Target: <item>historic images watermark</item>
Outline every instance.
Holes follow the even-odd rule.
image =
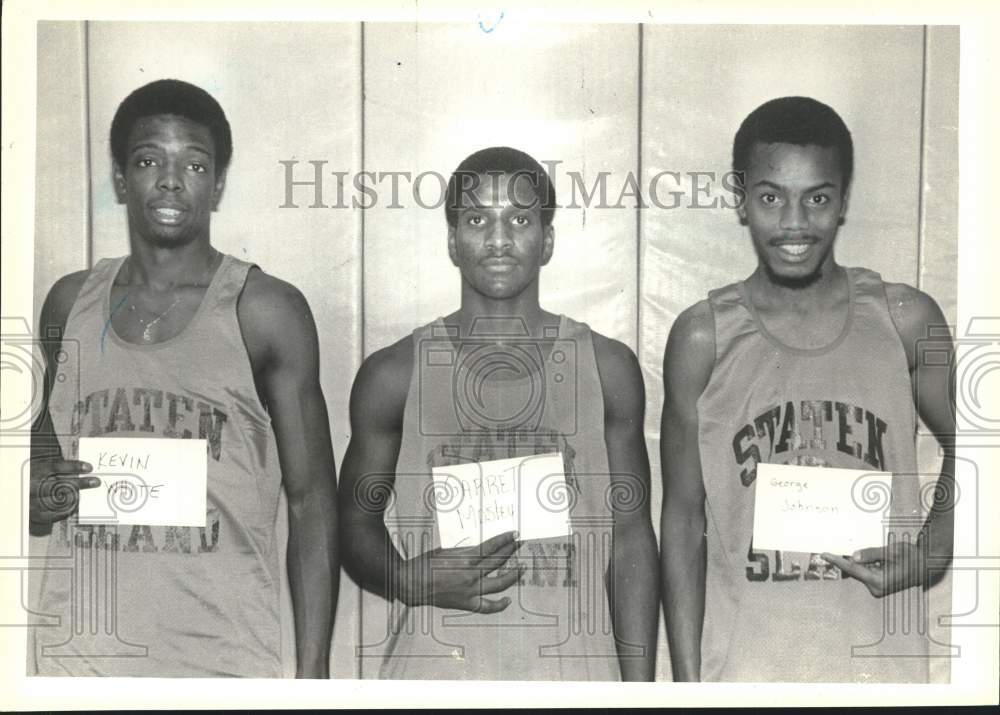
[[[435,209],[442,207],[448,199],[449,176],[433,171],[367,171],[354,172],[331,169],[329,161],[320,159],[306,160],[280,160],[284,193],[279,208],[342,209],[369,209],[377,207],[392,209],[412,208]],[[601,170],[586,177],[582,171],[569,170],[564,173],[569,182],[569,201],[548,207],[556,209],[734,209],[742,202],[744,196],[739,172],[689,171],[660,171],[643,180],[630,171],[624,174]],[[486,175],[469,173],[459,177],[458,190],[461,198],[472,195],[485,181],[499,188],[502,181],[512,183],[523,176],[534,183],[536,177],[524,171],[510,175],[489,171]],[[560,160],[542,160],[554,184],[558,179]],[[530,209],[538,205],[530,202],[518,208]],[[508,191],[502,195],[513,196],[515,192]]]

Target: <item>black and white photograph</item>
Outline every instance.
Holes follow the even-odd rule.
[[[986,167],[988,79],[984,28],[941,13],[872,20],[679,16],[653,7],[615,17],[506,7],[278,12],[273,5],[189,15],[59,9],[49,14],[15,2],[4,16],[4,203],[3,266],[4,496],[10,510],[2,593],[13,709],[163,705],[222,707],[499,705],[501,692],[530,705],[996,702],[999,629],[994,459],[1000,314],[967,296],[989,286]],[[16,21],[21,67],[5,49]]]

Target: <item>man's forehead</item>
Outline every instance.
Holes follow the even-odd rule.
[[[499,207],[513,204],[523,208],[539,208],[539,199],[535,186],[537,179],[534,174],[519,173],[511,174],[499,172],[489,172],[484,174],[466,174],[460,178],[461,196],[463,208],[476,207]]]
[[[830,175],[835,176],[839,184],[841,170],[838,152],[835,147],[825,147],[813,144],[802,145],[780,142],[767,143],[756,142],[750,153],[749,171],[756,176],[766,175],[791,178],[799,177],[804,178]]]
[[[158,114],[138,118],[134,123],[129,133],[129,146],[149,141],[154,139],[162,141],[178,141],[185,144],[191,144],[201,146],[209,151],[214,150],[214,143],[211,131],[206,125],[183,116],[171,114]]]

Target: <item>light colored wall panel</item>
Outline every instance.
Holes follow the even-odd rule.
[[[124,207],[117,205],[113,192],[108,131],[118,103],[135,88],[155,79],[170,77],[193,82],[213,94],[225,110],[233,130],[234,152],[220,209],[213,217],[213,243],[220,249],[259,264],[264,270],[297,286],[306,295],[316,320],[320,339],[322,384],[330,416],[336,457],[343,457],[348,437],[347,397],[360,354],[360,317],[357,309],[360,283],[360,215],[356,210],[310,209],[311,188],[294,194],[300,208],[278,208],[285,203],[285,170],[279,160],[323,160],[347,172],[360,170],[360,27],[355,24],[295,23],[90,23],[91,136],[94,196],[93,260],[128,252]],[[333,674],[338,677],[352,677],[355,667],[351,645],[357,625],[357,588],[343,578],[333,652]],[[286,584],[284,644],[295,660]],[[280,521],[282,544],[287,531],[283,505]]]
[[[465,156],[486,146],[507,145],[522,149],[541,161],[559,161],[554,170],[559,205],[555,215],[555,256],[542,272],[541,301],[544,307],[589,323],[596,330],[636,346],[637,244],[634,203],[618,208],[585,207],[580,188],[572,209],[572,172],[578,172],[588,192],[602,171],[607,171],[607,204],[616,204],[628,173],[636,171],[637,145],[638,27],[630,26],[519,25],[505,21],[489,34],[473,24],[453,25],[373,24],[365,25],[365,169],[371,171],[439,172],[445,180]],[[444,207],[420,208],[401,190],[403,209],[389,208],[385,199],[365,215],[365,354],[398,340],[415,328],[459,307],[460,277],[447,255]],[[361,664],[364,678],[376,676],[386,633],[387,603],[367,593],[363,604],[364,643],[377,644]],[[424,204],[440,197],[441,185],[430,179]]]
[[[37,24],[37,73],[34,273],[33,292],[34,317],[38,316],[45,297],[57,278],[86,266],[88,243],[88,156],[86,112],[85,25],[81,22],[42,21]],[[29,537],[29,551],[34,556],[45,555],[48,537]],[[35,602],[42,580],[32,577],[29,600]],[[38,322],[31,320],[37,331]]]
[[[615,201],[628,171],[634,170],[637,151],[637,27],[629,26],[518,25],[505,20],[490,34],[473,24],[452,25],[368,24],[365,28],[365,164],[368,171],[438,172],[446,180],[463,157],[486,146],[508,145],[524,150],[540,161],[560,161],[555,170],[559,204],[571,203],[571,171],[579,172],[589,190],[600,171],[609,171],[609,204]],[[459,300],[459,273],[451,266],[446,249],[447,227],[443,207],[421,208],[401,189],[403,208],[388,208],[388,180],[384,181],[381,204],[365,214],[365,352],[390,344],[415,328],[455,309]],[[589,322],[594,329],[635,346],[636,229],[633,209],[566,208],[555,211],[555,256],[542,273],[541,298],[544,307]],[[426,205],[441,196],[440,182],[430,178],[420,184]]]
[[[959,84],[959,28],[943,27],[926,27],[925,42],[924,104],[919,269],[918,286],[938,302],[948,323],[962,332],[965,326],[957,326],[957,248],[959,189],[958,160]],[[928,592],[930,631],[933,637],[943,644],[951,641],[947,630],[939,625],[940,616],[951,612],[952,574],[948,574]],[[925,480],[934,479],[940,471],[939,445],[922,424],[918,441],[920,471]],[[950,660],[936,659],[929,664],[932,682],[948,682],[950,675]]]
[[[679,311],[705,297],[708,290],[748,276],[756,264],[748,233],[739,224],[734,210],[721,204],[733,198],[718,182],[708,194],[695,192],[694,187],[708,185],[709,179],[693,177],[691,172],[715,172],[718,176],[730,170],[733,137],[743,117],[764,101],[784,95],[809,95],[834,107],[851,129],[855,145],[855,172],[847,221],[838,238],[837,257],[845,265],[864,265],[881,272],[886,279],[915,282],[917,254],[922,65],[922,27],[671,26],[647,25],[643,37],[642,165],[645,185],[662,170],[681,173],[681,187],[663,182],[660,201],[670,206],[669,188],[685,191],[678,208],[645,210],[641,218],[641,322],[640,355],[647,381],[647,438],[654,467],[654,517],[658,527],[660,493],[659,474],[659,420],[662,407],[662,357],[667,334]],[[669,678],[669,663],[664,651],[658,661],[658,677]],[[716,208],[696,208],[716,199]]]
[[[37,314],[50,287],[61,276],[86,267],[88,243],[88,139],[86,119],[87,105],[85,38],[85,23],[44,21],[37,25],[37,93],[34,305]]]
[[[958,161],[959,81],[959,27],[927,27],[926,45],[922,190],[922,209],[920,233],[919,287],[935,298],[950,322],[956,320],[957,286],[957,248],[959,189]]]

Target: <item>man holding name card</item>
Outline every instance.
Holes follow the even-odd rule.
[[[461,308],[368,357],[356,378],[351,397],[352,436],[341,472],[341,525],[347,569],[363,586],[389,599],[389,643],[380,677],[404,679],[578,680],[652,680],[654,667],[658,592],[656,549],[648,508],[649,467],[643,436],[644,385],[636,358],[627,346],[593,332],[585,324],[543,310],[539,304],[539,273],[553,253],[555,192],[547,174],[535,159],[513,148],[497,147],[476,152],[461,162],[449,181],[446,208],[449,256],[461,274]]]
[[[114,188],[127,211],[130,254],[63,277],[53,286],[42,309],[40,334],[61,336],[62,345],[47,342],[46,404],[33,435],[30,514],[33,534],[50,536],[39,611],[60,621],[33,627],[28,669],[42,675],[281,677],[282,661],[279,609],[279,558],[275,527],[282,484],[288,497],[288,574],[294,615],[298,677],[326,677],[338,582],[335,469],[325,404],[318,378],[318,347],[314,322],[304,296],[294,287],[212,247],[210,239],[211,214],[221,199],[232,149],[231,129],[219,103],[201,88],[176,80],[159,80],[137,89],[120,104],[111,126]]]
[[[917,601],[932,578],[926,563],[947,564],[952,545],[951,499],[954,421],[948,366],[928,358],[952,347],[943,316],[934,299],[909,285],[886,283],[870,269],[841,267],[834,259],[834,240],[846,214],[853,164],[853,143],[846,125],[830,107],[807,97],[784,97],[763,104],[744,120],[733,142],[733,168],[742,178],[741,222],[748,227],[759,264],[749,279],[717,290],[682,313],[672,327],[664,355],[665,398],[661,445],[665,497],[661,531],[665,614],[675,679],[712,681],[923,682],[927,677],[927,635]],[[811,488],[823,479],[824,468],[890,473],[891,501],[855,493],[853,509],[884,508],[886,527],[881,539],[847,555],[797,549],[796,534],[784,534],[789,550],[758,549],[754,542],[755,491],[770,487],[786,490],[783,510],[819,523],[839,516],[838,508],[811,501]],[[938,500],[925,522],[921,512],[914,438],[918,413],[945,451]],[[765,518],[782,518],[780,508]],[[852,476],[842,489],[856,487]]]

